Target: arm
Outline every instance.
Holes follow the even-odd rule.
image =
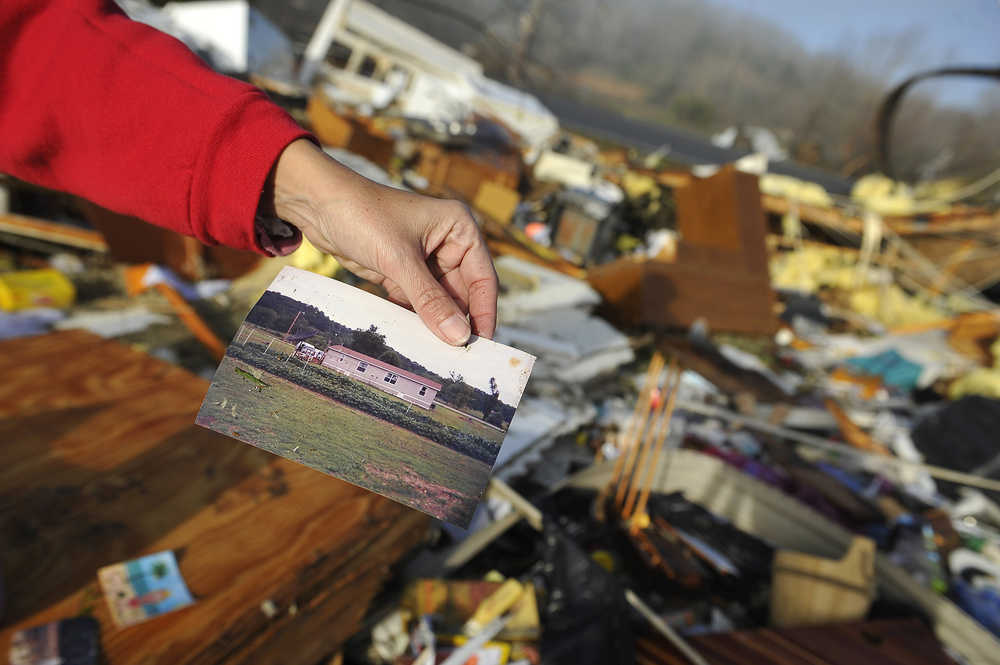
[[[496,311],[496,276],[472,218],[463,206],[380,187],[338,164],[305,139],[309,135],[253,86],[214,73],[180,42],[145,25],[129,20],[111,0],[3,0],[0,4],[0,132],[0,170],[28,181],[81,196],[111,209],[200,238],[203,242],[268,253],[287,253],[298,243],[297,232],[281,242],[258,233],[255,218],[260,207],[291,223],[319,247],[342,258],[351,270],[385,285],[394,301],[411,304],[436,335],[452,343],[463,343],[470,333],[467,312],[477,333],[489,337],[493,333]]]
[[[212,72],[182,43],[146,25],[129,20],[111,0],[4,0],[0,5],[0,159],[0,170],[33,183],[79,195],[109,208],[197,237],[204,242],[264,252],[254,230],[254,215],[270,168],[287,144],[308,134],[253,86]]]

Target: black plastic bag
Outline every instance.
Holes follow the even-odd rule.
[[[630,611],[624,597],[624,590],[619,582],[552,524],[546,523],[542,538],[540,562],[535,572],[536,583],[544,589],[544,600],[540,608],[543,629],[541,647],[542,665],[632,665],[635,661],[633,635],[629,621]]]

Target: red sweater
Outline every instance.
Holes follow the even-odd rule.
[[[196,237],[205,242],[266,253],[255,231],[254,218],[265,181],[279,154],[291,141],[309,135],[253,86],[213,72],[182,43],[146,25],[128,19],[111,0],[0,0],[0,170],[23,180],[84,197],[103,206]]]

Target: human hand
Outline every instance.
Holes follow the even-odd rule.
[[[495,330],[498,286],[496,273],[482,237],[467,207],[457,201],[441,200],[390,188],[370,181],[332,159],[305,138],[291,143],[280,155],[273,174],[274,210],[277,216],[300,229],[315,247],[336,257],[348,269],[360,277],[382,285],[393,302],[412,307],[434,334],[452,345],[466,344],[471,333],[491,339]]]

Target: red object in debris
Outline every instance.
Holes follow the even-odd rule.
[[[650,411],[655,411],[659,408],[662,403],[663,396],[660,388],[657,387],[652,390],[650,398]]]
[[[525,233],[529,239],[539,242],[545,237],[548,232],[548,226],[542,222],[531,222],[525,226]]]
[[[110,0],[3,0],[0,9],[0,170],[32,183],[84,197],[109,209],[196,237],[205,242],[266,253],[253,227],[260,196],[274,162],[290,141],[310,135],[254,86],[214,72],[181,42],[142,23],[132,21]]]

